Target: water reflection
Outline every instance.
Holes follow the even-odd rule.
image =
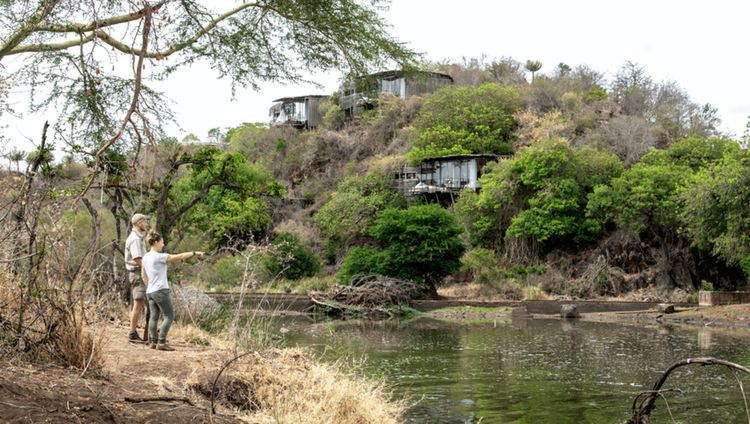
[[[627,418],[632,400],[637,393],[648,389],[671,363],[688,357],[713,356],[746,365],[750,364],[749,333],[661,326],[625,325],[568,320],[536,320],[514,315],[511,321],[451,323],[427,319],[405,322],[344,321],[313,323],[303,319],[282,322],[290,331],[284,334],[285,344],[311,346],[325,360],[366,357],[365,373],[386,378],[397,395],[417,402],[409,409],[408,423],[491,423],[621,423]],[[670,377],[667,386],[679,388],[684,392],[667,394],[672,415],[683,422],[747,422],[743,402],[733,376],[718,367],[686,367]],[[652,416],[653,422],[672,422],[661,401]]]
[[[711,329],[702,328],[698,330],[697,335],[698,341],[698,345],[700,349],[705,350],[711,349],[713,345],[712,338],[714,331]]]

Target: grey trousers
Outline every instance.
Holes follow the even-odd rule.
[[[151,343],[165,343],[166,341],[168,332],[174,319],[174,310],[169,289],[163,289],[147,294],[151,314],[149,322],[149,338]],[[159,316],[163,314],[164,318],[158,333],[158,341],[157,338],[157,325]]]

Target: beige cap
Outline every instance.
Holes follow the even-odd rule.
[[[146,219],[144,220],[149,220],[150,218],[150,216],[139,213],[137,213],[133,215],[131,219],[131,224],[134,225],[138,223],[140,221]]]

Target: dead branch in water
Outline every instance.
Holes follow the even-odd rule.
[[[656,399],[665,391],[661,389],[669,374],[677,368],[688,365],[721,365],[730,369],[738,382],[745,402],[746,411],[748,415],[748,421],[750,424],[750,411],[748,408],[743,386],[737,374],[740,371],[750,374],[750,369],[738,364],[716,358],[708,357],[701,357],[697,358],[690,358],[673,363],[663,374],[651,390],[638,394],[633,401],[632,414],[625,424],[649,424],[649,417],[655,406]],[[640,398],[640,405],[636,406]]]

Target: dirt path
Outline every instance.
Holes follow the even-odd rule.
[[[111,325],[105,328],[105,364],[100,377],[79,378],[80,371],[48,366],[17,365],[7,362],[0,364],[4,368],[0,375],[0,422],[21,423],[58,423],[62,422],[101,423],[210,423],[209,402],[189,389],[188,384],[209,372],[216,373],[230,353],[220,349],[197,346],[175,339],[171,343],[177,349],[172,352],[152,350],[141,344],[132,344],[126,341],[127,328]],[[219,415],[213,417],[213,423],[235,423],[243,422],[232,416],[231,411],[218,409]]]

